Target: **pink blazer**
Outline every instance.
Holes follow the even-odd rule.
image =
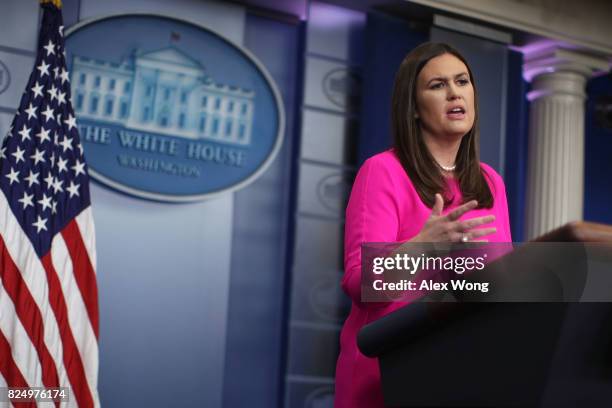
[[[384,407],[377,359],[364,356],[357,347],[356,338],[359,331],[363,326],[407,304],[402,302],[378,303],[362,303],[360,299],[361,259],[360,245],[364,242],[399,242],[412,239],[421,229],[432,211],[421,200],[394,152],[389,150],[369,158],[359,170],[353,186],[346,212],[344,271],[342,287],[352,300],[352,308],[340,334],[340,352],[336,369],[335,408],[369,408]],[[503,180],[489,165],[481,164],[494,197],[494,206],[490,209],[477,209],[464,214],[463,219],[493,214],[497,219],[490,225],[498,228],[496,233],[485,238],[492,242],[511,242],[506,194]],[[444,209],[444,214],[461,204],[461,195],[457,184],[453,179],[450,186],[455,198],[452,204]]]

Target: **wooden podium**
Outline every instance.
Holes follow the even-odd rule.
[[[577,302],[576,294],[564,288],[564,282],[538,266],[532,268],[528,253],[539,242],[570,242],[601,243],[604,249],[612,247],[612,226],[580,222],[566,225],[543,236],[494,262],[496,266],[486,268],[481,276],[469,277],[478,280],[493,274],[501,275],[502,281],[511,282],[512,289],[525,288],[521,296],[528,301],[491,301],[460,297],[458,302],[435,302],[417,301],[366,326],[359,332],[358,341],[360,349],[365,355],[379,359],[385,405],[396,407],[612,407],[612,302]],[[586,265],[574,266],[568,275],[572,286],[584,286],[586,279]],[[563,250],[548,255],[560,260],[569,255]],[[603,250],[604,257],[611,253]],[[538,287],[535,294],[531,287]]]

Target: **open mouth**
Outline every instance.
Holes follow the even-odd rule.
[[[447,111],[447,116],[453,119],[463,119],[465,116],[465,109],[464,109],[460,107],[456,107]]]

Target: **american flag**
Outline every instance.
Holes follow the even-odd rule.
[[[53,4],[45,3],[35,65],[8,134],[4,140],[0,154],[0,387],[69,387],[69,401],[54,406],[99,407],[97,388],[98,364],[98,306],[95,267],[96,262],[94,228],[90,204],[88,172],[70,98],[69,81],[65,58],[61,10]]]

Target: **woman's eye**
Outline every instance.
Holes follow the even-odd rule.
[[[431,89],[438,89],[443,87],[444,85],[444,83],[440,82],[438,83],[436,83],[431,86]]]
[[[459,81],[458,79],[458,83],[462,86],[466,86],[465,85],[469,84],[469,80],[465,79],[460,79]]]

